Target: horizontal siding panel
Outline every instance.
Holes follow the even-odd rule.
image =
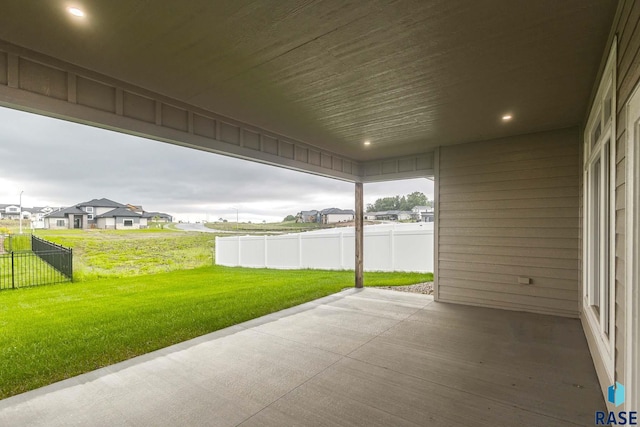
[[[474,271],[501,274],[508,274],[520,276],[539,278],[555,278],[567,280],[573,280],[577,281],[578,277],[577,270],[542,268],[530,266],[515,266],[491,264],[484,263],[480,264],[466,261],[462,262],[452,261],[444,261],[439,261],[439,274],[446,278],[448,270],[474,272]]]
[[[561,312],[570,315],[576,315],[578,311],[578,305],[577,301],[570,301],[561,299],[545,298],[535,296],[512,294],[464,289],[449,286],[441,290],[441,297],[445,299],[449,299],[453,301],[463,301],[479,303],[483,305],[491,305],[494,303],[509,307],[520,308],[527,307],[535,311],[542,309],[554,312]]]
[[[518,238],[502,237],[480,237],[442,236],[439,237],[439,245],[482,245],[485,247],[499,246],[500,247],[522,247],[522,239]],[[528,238],[526,242],[527,246],[531,248],[551,248],[577,249],[579,246],[579,241],[577,238],[573,239],[547,238]]]
[[[618,187],[624,183],[625,182],[626,174],[626,160],[627,159],[623,158],[616,164],[616,187]],[[621,195],[620,193],[617,193],[616,197],[620,197]],[[622,196],[624,196],[623,192]]]
[[[566,144],[558,146],[554,141],[544,141],[540,139],[535,145],[524,147],[513,144],[513,142],[500,144],[493,147],[483,147],[475,151],[471,146],[457,152],[451,152],[443,153],[442,158],[443,163],[450,166],[444,168],[445,171],[450,169],[461,168],[472,168],[476,166],[504,163],[536,159],[543,163],[547,159],[557,156],[571,156],[575,155],[576,147]],[[478,159],[485,159],[489,157],[493,160],[488,163]]]
[[[577,248],[573,249],[559,249],[535,248],[526,246],[516,247],[469,245],[448,245],[440,243],[440,253],[473,254],[480,255],[484,254],[489,255],[497,255],[539,258],[551,258],[576,260],[578,255]]]
[[[552,167],[557,168],[568,168],[576,174],[578,170],[577,155],[577,147],[576,153],[569,155],[560,155],[547,158],[543,161],[539,159],[523,160],[511,162],[497,163],[491,164],[491,159],[485,158],[488,162],[469,168],[462,168],[454,167],[450,168],[442,167],[440,170],[440,178],[468,175],[477,175],[487,173],[508,172],[531,169]]]
[[[617,143],[616,152],[616,163],[619,163],[626,155],[626,146],[627,144],[626,137],[623,137],[618,139]]]
[[[468,184],[488,182],[501,182],[513,180],[532,180],[548,178],[565,177],[578,177],[577,170],[556,167],[548,167],[542,164],[541,167],[536,169],[529,169],[500,172],[494,172],[483,174],[471,174],[449,177],[445,180],[441,180],[440,186],[444,186],[462,184]]]
[[[616,304],[620,305],[619,309],[624,311],[625,307],[625,303],[626,297],[625,292],[623,292],[624,288],[624,283],[619,280],[615,280],[616,292]],[[624,269],[624,261],[621,265]]]
[[[440,210],[445,211],[447,218],[467,218],[471,219],[486,218],[509,218],[513,219],[532,218],[571,218],[575,219],[576,215],[576,208],[543,208],[521,209],[495,209],[475,210],[463,209],[457,210],[447,209],[446,206]]]
[[[440,228],[439,232],[440,236],[484,236],[491,237],[496,236],[528,238],[526,237],[547,238],[578,238],[580,233],[578,227],[565,229],[561,228],[501,228],[497,227],[495,228]]]
[[[572,197],[570,198],[553,198],[531,199],[502,200],[488,201],[473,201],[455,202],[439,203],[439,209],[441,213],[446,210],[452,211],[467,210],[480,210],[484,209],[489,210],[499,209],[503,210],[514,209],[541,208],[569,207],[578,209],[579,200]]]
[[[446,303],[454,303],[473,306],[520,311],[573,318],[578,318],[580,313],[576,310],[565,310],[549,309],[545,307],[531,306],[509,302],[508,303],[461,297],[450,298],[446,297],[439,300]]]
[[[622,108],[624,104],[620,104],[620,101],[627,102],[633,90],[636,86],[640,78],[640,56],[636,51],[636,55],[633,59],[629,69],[629,73],[625,76],[626,78],[622,79],[622,83],[618,90],[618,108]]]
[[[548,298],[572,301],[576,301],[578,297],[576,289],[570,290],[550,288],[545,288],[532,285],[508,284],[492,282],[485,282],[477,280],[467,280],[463,282],[454,279],[442,278],[442,285],[454,287],[460,289],[470,289],[479,291],[494,292],[508,294],[533,296],[535,297]]]
[[[492,191],[478,192],[466,192],[460,191],[453,194],[445,194],[440,196],[440,200],[443,204],[448,202],[459,201],[503,200],[516,199],[527,199],[571,197],[577,199],[578,186],[576,181],[576,185],[569,187],[548,188],[519,190]]]
[[[578,228],[577,216],[573,218],[526,218],[520,219],[498,218],[486,218],[482,219],[470,218],[440,218],[440,228],[498,228],[498,227],[509,228]]]
[[[626,210],[622,209],[621,210],[617,210],[615,215],[616,219],[616,223],[615,226],[616,230],[616,234],[626,234],[626,216],[625,211]],[[623,254],[616,254],[619,256],[624,256],[624,252]]]
[[[571,175],[571,176],[552,178],[539,178],[534,180],[530,179],[518,180],[511,179],[506,181],[479,183],[471,183],[448,185],[440,185],[440,195],[459,192],[460,191],[470,192],[471,191],[480,191],[519,190],[537,188],[573,187],[578,185],[577,176]]]
[[[494,273],[474,271],[454,270],[445,270],[440,276],[440,280],[455,281],[458,283],[469,281],[475,281],[493,283],[499,283],[513,285],[525,286],[518,283],[519,275]],[[576,280],[552,278],[540,277],[533,277],[533,285],[527,285],[539,288],[549,288],[560,289],[569,291],[578,292],[579,288]],[[530,277],[525,274],[524,277]]]
[[[563,269],[572,270],[577,268],[577,260],[558,259],[550,258],[535,258],[511,256],[478,255],[474,254],[463,254],[440,252],[440,261],[451,261],[477,263],[497,265],[518,266],[524,267],[529,266],[545,268]]]
[[[572,129],[440,148],[438,184],[438,299],[448,301],[575,316],[578,311],[579,289],[578,282],[578,254],[580,190],[580,147],[578,130]],[[532,285],[517,284],[520,276],[532,278]]]
[[[624,47],[624,51],[621,50],[618,60],[618,78],[619,96],[626,101],[628,95],[626,88],[634,85],[640,75],[638,68],[638,51],[640,51],[640,29],[637,25],[637,16],[634,21],[631,17],[637,13],[638,4],[634,4],[634,7],[624,28],[623,33],[620,37],[620,40],[630,39],[628,45]]]
[[[637,11],[633,7],[634,0],[626,0],[628,1],[621,0],[623,7],[620,16],[623,18],[618,21],[616,28],[620,36],[618,44],[618,65],[622,57],[627,50],[633,31],[633,26],[635,26],[635,22],[632,17]]]
[[[616,256],[615,265],[615,279],[622,283],[626,283],[626,260],[621,256]],[[624,248],[625,242],[625,235],[616,236],[616,249],[617,253],[620,253],[618,248]]]
[[[625,208],[626,204],[625,197],[626,187],[625,183],[623,183],[616,188],[616,210],[621,210]]]

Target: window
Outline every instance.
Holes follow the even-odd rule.
[[[92,214],[88,214],[88,220],[92,220],[94,219],[94,215]]]
[[[56,226],[60,227],[64,227],[66,225],[66,221],[63,219],[60,219],[56,220]]]
[[[127,227],[132,227],[133,225],[133,220],[131,219],[125,219],[124,222],[124,226]]]
[[[88,213],[93,213],[94,209],[93,211],[93,207],[85,207],[85,211]]]
[[[615,124],[615,42],[603,74],[584,134],[584,178],[583,279],[583,313],[597,344],[598,351],[603,361],[611,380],[613,380],[615,345],[614,321],[615,297],[614,273],[615,251],[614,243],[615,229]]]

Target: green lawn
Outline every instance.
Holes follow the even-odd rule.
[[[212,266],[203,268],[124,278],[112,278],[0,292],[0,398],[11,396],[229,326],[336,292],[353,285],[353,272],[343,271],[247,269]],[[365,280],[367,286],[404,285],[432,280],[432,275],[415,273],[366,273]]]
[[[12,260],[10,254],[0,255],[0,290],[6,289],[10,289],[15,286],[17,288],[38,285],[44,283],[52,283],[63,282],[69,280],[61,273],[52,267],[37,256],[30,252],[17,252],[14,257],[12,266]],[[42,281],[33,280],[35,278]]]
[[[261,233],[272,232],[286,233],[293,232],[300,232],[330,227],[321,224],[313,223],[297,223],[294,221],[285,221],[287,222],[269,223],[246,223],[224,222],[211,222],[205,223],[205,227],[217,230]]]
[[[168,229],[120,230],[36,230],[36,235],[42,238],[67,247],[74,249],[74,280],[82,281],[100,278],[126,277],[196,268],[211,265],[213,261],[213,247],[216,236],[205,233],[187,233]]]

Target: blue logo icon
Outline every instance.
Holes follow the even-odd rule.
[[[615,385],[611,385],[608,389],[608,401],[613,404],[617,407],[624,403],[625,399],[625,389],[623,385],[616,381]]]

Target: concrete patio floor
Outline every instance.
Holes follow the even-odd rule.
[[[606,410],[579,320],[432,302],[433,297],[376,289],[352,289],[232,327],[64,381],[0,401],[0,425],[15,426],[161,426],[204,425],[236,426],[342,425],[349,426],[515,426],[565,426],[594,424],[594,410]]]

